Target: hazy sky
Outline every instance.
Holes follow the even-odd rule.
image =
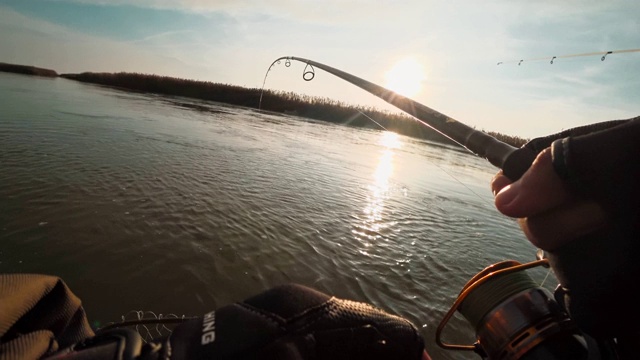
[[[181,77],[257,88],[261,87],[266,70],[275,58],[289,55],[312,59],[386,86],[389,72],[400,60],[413,75],[395,71],[396,76],[420,80],[420,91],[410,97],[471,126],[526,137],[540,136],[578,125],[640,115],[640,52],[608,55],[604,62],[600,55],[559,59],[549,64],[551,56],[640,48],[640,1],[525,1],[507,0],[485,1],[448,1],[280,0],[269,1],[213,0],[75,0],[0,0],[0,62],[25,64],[54,69],[60,73],[90,71],[131,71]],[[382,102],[359,89],[320,70],[312,82],[302,80],[303,64],[295,63],[287,69],[283,64],[273,68],[265,87],[327,97],[351,103],[382,106]],[[518,65],[518,59],[544,59]]]

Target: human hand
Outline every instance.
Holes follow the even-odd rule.
[[[637,240],[640,232],[640,191],[636,180],[640,178],[640,141],[640,118],[594,124],[531,140],[524,146],[539,154],[532,165],[519,180],[512,182],[499,172],[491,182],[497,209],[506,215],[517,218],[527,238],[537,247],[544,250],[564,295],[562,301],[567,311],[580,329],[591,336],[600,339],[622,338],[637,331],[637,325],[640,320],[640,312],[634,310],[639,302],[637,280],[640,276],[640,244]]]
[[[495,197],[496,208],[502,213],[508,216],[518,218],[519,224],[526,236],[535,246],[544,250],[553,250],[569,242],[594,231],[607,223],[607,215],[599,204],[589,199],[583,199],[573,194],[565,183],[556,173],[552,164],[551,148],[547,148],[540,152],[528,171],[518,180],[513,183],[499,171],[492,180],[491,187]]]

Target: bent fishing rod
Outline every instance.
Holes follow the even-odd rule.
[[[525,264],[510,260],[491,265],[474,276],[464,287],[436,330],[436,344],[446,350],[472,351],[487,360],[574,359],[622,360],[628,357],[618,357],[620,350],[629,352],[634,350],[631,345],[623,346],[636,340],[637,324],[633,317],[620,325],[619,310],[634,303],[628,299],[627,283],[632,283],[638,276],[631,260],[622,262],[625,281],[615,281],[613,293],[609,286],[599,289],[593,287],[593,278],[602,283],[613,273],[605,269],[616,269],[615,276],[619,277],[620,257],[615,248],[636,250],[635,242],[628,244],[633,238],[617,238],[627,227],[612,228],[611,234],[602,239],[603,234],[598,232],[588,235],[547,253],[539,251],[535,261]],[[480,131],[476,130],[428,107],[385,88],[335,68],[307,59],[288,56],[275,60],[265,74],[263,86],[272,67],[283,60],[288,68],[293,60],[306,63],[302,78],[308,82],[315,77],[314,67],[324,70],[376,96],[411,115],[420,122],[502,169],[505,175],[515,182],[529,168],[536,156],[535,148],[550,138],[542,138],[531,147],[516,148]],[[461,314],[475,330],[476,341],[472,344],[453,344],[442,341],[443,330],[455,313]],[[552,267],[561,282],[553,294],[534,281],[524,271],[539,266]],[[577,134],[583,131],[596,131],[592,124],[584,127],[567,130],[559,135]],[[610,329],[600,329],[599,324],[609,325]],[[612,340],[620,340],[622,334],[622,347]],[[589,269],[590,276],[584,276],[585,267]],[[616,121],[597,125],[607,127]],[[598,338],[594,337],[583,331],[583,327]],[[603,309],[600,304],[611,305]],[[606,244],[605,248],[598,244]]]
[[[303,79],[310,82],[315,76],[314,67],[319,68],[348,82],[378,97],[412,116],[421,123],[457,143],[479,157],[485,158],[492,164],[503,170],[504,174],[513,181],[519,179],[530,166],[537,154],[528,148],[516,148],[493,137],[481,131],[477,130],[422,104],[388,89],[343,71],[315,61],[303,58],[291,56],[285,56],[277,59],[271,64],[265,75],[263,86],[272,67],[284,60],[286,67],[290,66],[292,59],[306,64],[303,74]],[[259,101],[261,107],[262,93]]]

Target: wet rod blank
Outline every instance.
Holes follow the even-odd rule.
[[[308,81],[314,78],[313,67],[317,67],[342,79],[374,95],[415,117],[418,121],[457,143],[476,155],[486,159],[492,164],[500,168],[507,177],[514,181],[521,177],[524,172],[529,168],[536,155],[533,151],[526,148],[517,148],[503,142],[481,131],[472,128],[452,118],[415,101],[383,87],[335,68],[307,59],[290,56],[277,58],[270,66],[265,77],[264,82],[273,65],[283,60],[287,61],[287,67],[292,59],[311,66],[311,71],[304,70],[303,78]],[[263,99],[261,94],[260,103]]]

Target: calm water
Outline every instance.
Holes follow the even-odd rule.
[[[132,309],[193,316],[247,297],[279,284],[295,281],[338,296],[371,303],[410,319],[423,331],[434,359],[477,359],[471,354],[444,352],[434,344],[435,329],[464,284],[482,268],[507,258],[525,262],[533,260],[535,249],[528,244],[513,221],[499,214],[493,207],[488,183],[496,170],[485,161],[461,151],[381,131],[357,129],[209,103],[199,103],[209,111],[191,110],[191,100],[133,94],[60,79],[45,79],[0,73],[0,273],[30,272],[60,275],[83,301],[91,322],[97,325],[117,320]],[[472,331],[456,318],[445,333],[446,342],[472,343]],[[542,279],[545,273],[532,273]]]

